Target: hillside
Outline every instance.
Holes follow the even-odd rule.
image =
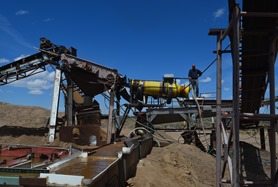
[[[44,127],[47,125],[48,119],[50,115],[50,111],[46,109],[40,107],[32,106],[28,106],[12,105],[7,103],[1,102],[0,103],[0,126],[15,126],[28,127],[32,127],[37,128]]]

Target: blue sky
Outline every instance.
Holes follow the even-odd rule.
[[[78,57],[115,69],[120,73],[132,79],[155,80],[162,80],[163,74],[172,74],[176,77],[186,77],[192,63],[196,64],[198,69],[203,70],[215,59],[216,36],[207,36],[210,28],[227,28],[228,22],[227,0],[217,0],[204,1],[164,0],[108,0],[98,1],[94,0],[80,1],[56,1],[50,0],[46,2],[34,0],[10,0],[1,2],[0,13],[0,66],[4,65],[15,60],[39,52],[32,47],[39,47],[39,38],[44,36],[56,44],[76,48]],[[0,101],[15,104],[35,106],[50,108],[53,88],[53,70],[49,67],[46,72],[0,87]],[[223,54],[223,99],[231,99],[232,93],[232,63],[230,54]],[[200,93],[208,93],[215,92],[216,78],[216,65],[214,64],[206,71],[200,79]],[[228,42],[228,38],[223,44],[224,49]]]

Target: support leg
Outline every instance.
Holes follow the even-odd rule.
[[[53,142],[55,138],[55,129],[57,117],[59,102],[60,90],[61,74],[61,70],[57,69],[55,70],[54,85],[53,94],[52,103],[50,119],[49,128],[48,138],[48,142]]]

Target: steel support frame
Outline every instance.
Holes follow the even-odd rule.
[[[125,123],[129,113],[131,109],[129,105],[127,105],[124,113],[119,123],[119,126],[116,131],[116,137],[119,137],[123,127]]]
[[[67,81],[67,87],[66,91],[67,89],[66,105],[67,122],[67,126],[73,126],[73,83],[72,81],[68,76]]]
[[[239,11],[239,9],[236,5],[232,12],[232,20],[228,28],[223,32],[219,30],[212,34],[217,35],[217,84],[217,95],[216,142],[216,186],[219,187],[224,183],[229,183],[233,186],[238,187],[242,184],[254,184],[254,181],[240,181],[239,161],[239,137],[240,117],[246,117],[246,114],[240,114],[239,107],[239,61],[240,27],[239,15],[243,15]],[[233,105],[232,126],[229,138],[225,132],[225,128],[221,121],[221,78],[222,74],[221,69],[221,52],[221,43],[230,32],[232,32],[232,46],[233,68]],[[264,119],[270,122],[270,143],[271,179],[272,186],[277,186],[278,171],[276,171],[276,138],[277,116],[275,113],[275,69],[274,65],[277,52],[276,46],[278,41],[278,37],[274,35],[270,48],[272,52],[269,62],[269,74],[270,96],[270,115],[263,116],[259,115],[260,121]],[[229,163],[230,180],[223,179],[227,162]],[[221,168],[221,160],[222,146],[223,144],[224,156],[224,164]],[[229,156],[229,150],[232,141],[232,157]],[[256,114],[251,114],[252,118],[257,119]],[[221,141],[223,137],[224,141]]]
[[[216,87],[216,132],[216,177],[216,181],[217,185],[215,186],[220,186],[221,182],[221,148],[222,144],[221,137],[221,124],[222,118],[221,113],[221,109],[222,91],[221,93],[222,87],[221,81],[222,79],[222,52],[221,54],[222,47],[222,43],[220,39],[222,38],[222,33],[220,30],[220,32],[217,36],[217,73],[216,78],[217,76]]]
[[[113,128],[113,121],[114,115],[113,117],[114,106],[114,102],[115,94],[113,90],[111,88],[110,93],[110,99],[109,114],[108,120],[107,131],[107,144],[110,144],[112,142]]]
[[[233,157],[229,155],[230,150],[232,146],[232,142],[234,139],[234,128],[231,128],[229,135],[227,134],[226,129],[226,117],[224,121],[224,118],[222,116],[222,82],[221,84],[222,78],[222,42],[225,38],[225,35],[229,34],[224,29],[220,29],[215,31],[215,30],[210,32],[211,35],[217,35],[217,67],[216,80],[217,78],[216,85],[216,186],[218,187],[222,186],[223,183],[227,183],[227,180],[229,183],[233,183],[234,179],[234,166]],[[229,170],[229,174],[230,178],[229,180],[223,179],[225,174],[227,164],[228,164]],[[223,157],[223,166],[222,163],[222,155]],[[234,109],[234,104],[233,106],[233,111]],[[232,118],[233,120],[233,115]]]
[[[51,112],[50,116],[49,129],[48,138],[48,142],[53,142],[55,138],[55,130],[57,118],[59,103],[60,92],[61,74],[61,70],[57,68],[56,67],[54,79],[54,84],[52,100]]]
[[[275,62],[278,49],[276,48],[278,40],[278,34],[273,32],[274,36],[270,38],[272,41],[270,45],[270,49],[269,68],[269,73],[268,77],[269,83],[269,94],[270,102],[269,100],[270,110],[270,114],[266,116],[265,115],[266,120],[270,122],[269,140],[270,150],[270,154],[271,172],[270,174],[271,178],[271,182],[272,186],[278,186],[277,183],[277,178],[278,174],[276,160],[276,137],[277,129],[276,131],[277,123],[277,116],[275,113],[275,100],[276,102],[275,93]],[[278,13],[260,12],[242,12],[240,13],[242,16],[261,17],[278,17]],[[263,120],[263,116],[259,116],[261,120],[262,118]]]
[[[158,115],[163,114],[167,115],[168,114],[177,114],[181,116],[186,122],[190,121],[190,116],[193,114],[198,114],[197,109],[193,108],[194,109],[186,108],[188,109],[178,108],[167,108],[162,110],[158,109],[160,110],[153,109],[147,110],[147,121],[151,123],[157,116]]]
[[[240,31],[240,14],[238,6],[234,6],[232,13],[232,18],[228,28],[224,30],[210,31],[209,35],[217,35],[217,83],[216,88],[217,98],[216,127],[216,186],[218,187],[222,186],[222,183],[226,183],[227,181],[232,184],[232,186],[236,187],[240,187],[239,162],[239,128],[240,124],[239,99],[239,45],[240,37],[239,39]],[[221,92],[222,88],[221,86],[222,76],[222,42],[228,34],[232,35],[232,47],[233,69],[233,104],[232,125],[230,135],[228,138],[225,127],[222,124],[222,111],[221,104],[222,96]],[[226,180],[222,179],[224,176],[227,162],[229,165],[230,180]],[[221,161],[222,151],[224,151],[224,164],[222,168]],[[229,154],[230,147],[232,150],[232,157]],[[223,137],[224,141],[221,141]],[[223,150],[221,149],[223,144]],[[231,147],[231,142],[233,142]]]
[[[233,70],[233,106],[232,127],[233,133],[232,142],[233,140],[232,149],[232,180],[231,182],[233,187],[240,187],[240,183],[239,158],[240,158],[239,153],[240,152],[239,147],[239,134],[240,120],[239,101],[239,97],[240,93],[239,92],[240,88],[239,83],[239,58],[240,36],[240,21],[239,19],[235,19],[232,24],[232,44]],[[233,18],[240,18],[239,15],[240,11],[238,6],[234,6],[232,13]]]

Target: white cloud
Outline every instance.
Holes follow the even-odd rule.
[[[21,55],[15,58],[14,61],[16,61],[26,57],[30,55],[26,55],[22,54]]]
[[[26,82],[28,89],[34,90],[38,89],[42,90],[40,89],[50,89],[48,88],[52,87],[49,83],[48,85],[49,81],[48,80],[42,79],[33,79],[35,80],[31,80]]]
[[[207,93],[203,93],[202,92],[201,97],[207,98],[211,98],[212,96],[212,94]]]
[[[184,79],[176,79],[176,84],[180,85],[181,86],[186,86],[190,84],[187,78],[186,80]]]
[[[21,34],[14,29],[10,23],[8,19],[0,14],[0,31],[2,31],[5,33],[1,33],[2,35],[5,34],[8,36],[6,37],[11,37],[11,39],[12,39],[17,43],[25,47],[31,48],[33,46],[31,45],[27,42],[26,42],[24,38],[22,38]]]
[[[224,15],[225,9],[223,8],[221,8],[217,10],[213,13],[214,18],[217,18],[222,17],[223,13]]]
[[[29,91],[28,93],[32,94],[36,94],[36,95],[45,93],[42,91],[51,89],[53,87],[54,77],[54,72],[45,71],[34,75],[27,78],[22,79],[11,83],[12,86],[17,87],[27,88]]]
[[[44,22],[49,22],[54,21],[54,18],[47,18],[42,21]]]
[[[0,63],[8,63],[10,61],[8,59],[2,58],[0,59]]]
[[[198,82],[205,82],[203,83],[210,82],[211,82],[212,79],[209,77],[204,78],[206,79],[202,79]]]
[[[54,79],[55,72],[53,71],[49,72],[48,70],[43,72],[42,72],[33,76],[34,79],[39,79],[43,78],[45,80],[49,81],[53,81]]]
[[[29,14],[29,11],[27,10],[20,10],[16,12],[17,17],[18,16],[20,16],[24,15]]]
[[[224,88],[224,91],[230,91],[230,88]]]
[[[28,93],[35,95],[40,95],[44,93],[42,91],[38,89],[33,89],[35,90],[30,90]]]
[[[52,20],[49,18],[47,18],[42,21],[44,22],[50,22]]]
[[[55,72],[53,71],[47,74],[47,79],[49,80],[53,80],[54,78]]]

